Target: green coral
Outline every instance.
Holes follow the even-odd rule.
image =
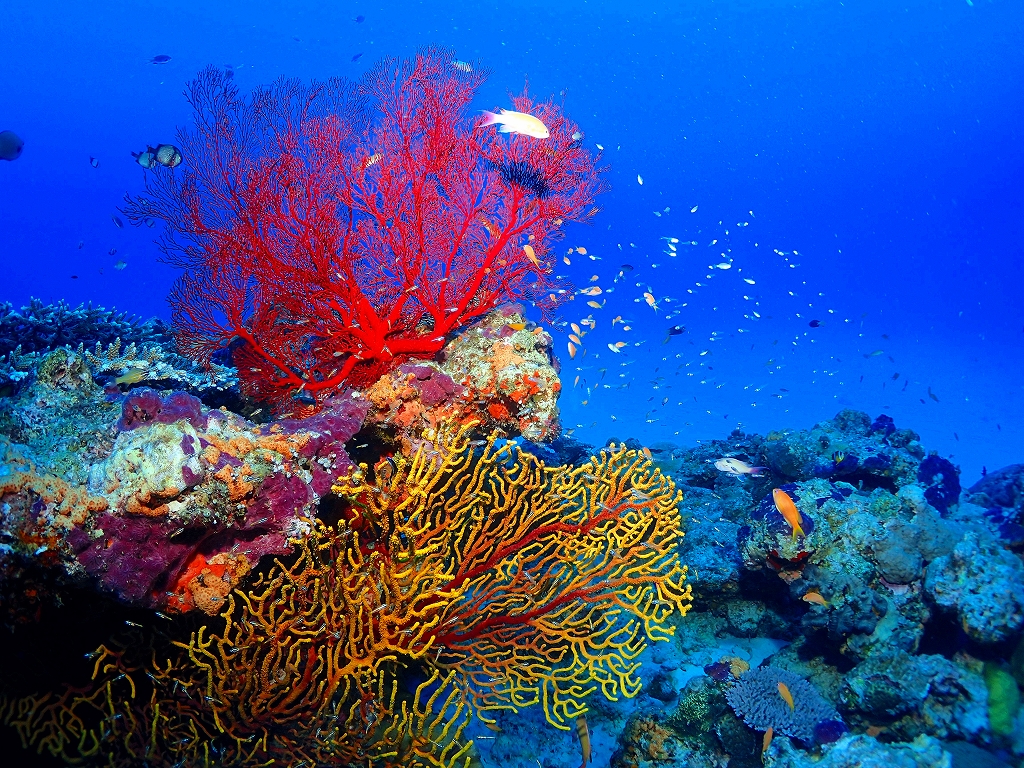
[[[1005,736],[1011,736],[1014,732],[1014,720],[1021,704],[1020,691],[1014,678],[1006,669],[989,661],[984,668],[984,678],[988,692],[988,709],[990,725],[993,732]]]

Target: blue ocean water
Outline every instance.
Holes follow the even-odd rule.
[[[887,414],[962,467],[967,485],[988,469],[1019,461],[1024,419],[1024,318],[1020,279],[1024,261],[1024,8],[1013,0],[878,2],[523,2],[218,3],[8,3],[0,27],[0,130],[15,130],[26,142],[21,159],[0,163],[0,298],[18,305],[31,297],[113,305],[145,316],[169,314],[164,300],[175,272],[161,263],[151,229],[118,229],[111,220],[125,193],[140,190],[143,172],[129,153],[168,140],[191,118],[182,88],[204,65],[232,65],[243,90],[285,75],[304,78],[357,77],[382,56],[408,56],[424,44],[447,46],[493,70],[479,97],[480,109],[506,105],[526,81],[537,96],[565,92],[566,109],[585,128],[585,142],[602,145],[611,187],[592,226],[570,228],[563,248],[584,247],[559,269],[579,284],[604,287],[597,310],[582,295],[562,310],[566,324],[592,315],[597,325],[574,360],[566,355],[566,326],[554,328],[563,368],[565,426],[590,442],[627,437],[689,445],[739,429],[750,431],[806,427],[846,407]],[[642,298],[647,291],[658,301],[657,313]]]

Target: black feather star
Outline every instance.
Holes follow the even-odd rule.
[[[544,199],[552,190],[542,173],[524,161],[513,161],[497,166],[505,183],[515,185],[531,193],[539,199]]]

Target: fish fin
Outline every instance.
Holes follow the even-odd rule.
[[[749,473],[751,475],[757,477],[763,475],[767,471],[767,467],[751,467]]]
[[[498,132],[503,133],[509,133],[513,131],[513,127],[508,124],[502,124],[497,128]]]
[[[485,110],[481,111],[484,116],[484,120],[481,126],[488,126],[500,123],[501,121],[499,115],[495,113]]]
[[[131,152],[131,156],[136,159],[137,159],[141,156],[142,152]]]

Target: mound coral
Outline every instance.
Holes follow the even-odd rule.
[[[145,193],[129,202],[125,212],[133,223],[162,219],[167,227],[161,243],[168,260],[184,270],[170,296],[175,337],[183,352],[207,363],[216,350],[231,347],[245,393],[281,404],[290,394],[318,400],[345,381],[366,384],[410,357],[429,357],[441,349],[449,333],[505,301],[525,299],[548,311],[563,295],[544,260],[563,223],[588,219],[601,184],[592,154],[571,137],[578,129],[554,102],[534,103],[526,94],[513,99],[513,109],[533,114],[550,129],[548,139],[499,134],[467,118],[467,107],[485,77],[478,68],[468,72],[454,66],[451,53],[429,48],[410,61],[384,60],[356,86],[336,79],[307,86],[284,79],[243,99],[227,74],[208,68],[189,85],[188,97],[195,111],[195,129],[178,134],[187,163],[173,171],[159,166],[147,174]]]

